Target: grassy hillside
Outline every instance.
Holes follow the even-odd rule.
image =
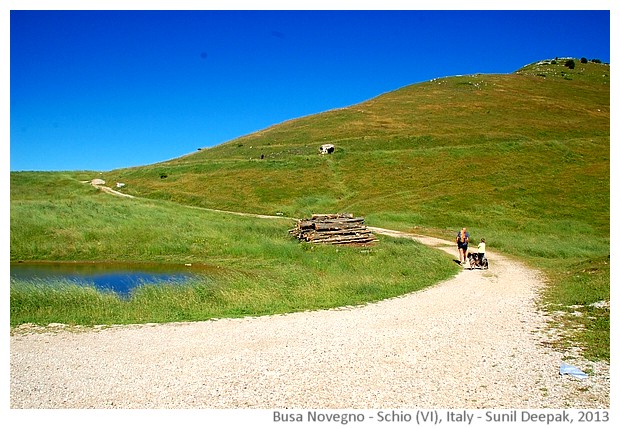
[[[382,238],[380,245],[370,248],[303,245],[286,233],[293,225],[290,219],[261,219],[233,215],[153,200],[130,200],[109,195],[81,181],[94,176],[92,172],[41,173],[21,172],[11,174],[11,260],[84,261],[109,261],[207,264],[211,268],[205,276],[188,284],[146,285],[135,288],[129,299],[64,282],[34,281],[11,281],[11,326],[26,323],[47,324],[53,322],[84,325],[180,321],[268,314],[360,304],[395,296],[427,287],[457,273],[457,268],[448,255],[408,240]]]
[[[291,121],[242,138],[171,161],[150,166],[114,171],[104,176],[109,180],[127,183],[126,193],[198,206],[261,213],[279,213],[299,217],[315,212],[347,211],[366,216],[373,225],[400,228],[424,227],[448,238],[460,226],[472,227],[475,237],[488,236],[491,245],[513,254],[545,258],[559,256],[558,241],[581,256],[608,255],[609,237],[609,180],[610,132],[609,65],[579,62],[573,71],[560,64],[532,65],[510,75],[483,75],[443,78],[407,87],[354,106]],[[324,143],[336,144],[336,152],[329,156],[318,155],[318,146]],[[587,237],[597,237],[596,244],[586,245]]]
[[[580,315],[563,321],[573,327],[587,326],[585,331],[567,331],[596,358],[609,357],[609,307],[589,307],[594,302],[609,301],[610,159],[610,65],[577,62],[574,69],[565,68],[563,60],[529,65],[512,74],[459,76],[443,78],[408,86],[353,106],[293,120],[212,148],[204,149],[168,162],[104,173],[102,177],[110,183],[125,182],[124,192],[154,200],[199,207],[303,217],[315,212],[351,212],[364,217],[374,226],[420,231],[450,239],[463,225],[469,228],[475,245],[484,236],[489,247],[517,257],[546,272],[550,285],[542,303],[551,310],[570,310],[572,305],[581,305]],[[330,156],[319,156],[318,147],[326,142],[336,145],[336,151]]]
[[[409,230],[417,229],[449,239],[463,225],[471,230],[474,243],[485,236],[489,247],[516,256],[545,271],[550,283],[546,305],[584,305],[609,299],[610,161],[610,65],[576,61],[574,70],[564,66],[563,60],[536,63],[507,75],[479,75],[448,77],[408,86],[350,107],[292,120],[213,148],[204,149],[171,161],[143,167],[113,171],[105,175],[107,180],[127,182],[127,192],[140,196],[199,206],[301,217],[317,212],[349,211],[366,217],[371,225]],[[587,307],[576,325],[597,319],[604,337],[607,330],[609,309]],[[333,143],[337,149],[331,156],[318,155],[318,147],[324,143]]]
[[[579,63],[572,75],[593,75],[594,81],[540,76],[531,67],[511,75],[482,75],[445,78],[406,87],[351,107],[290,121],[248,136],[165,163],[111,172],[106,179],[128,183],[127,192],[136,195],[187,203],[200,206],[269,213],[282,212],[292,216],[303,216],[312,212],[342,210],[386,218],[391,214],[423,216],[418,222],[407,218],[403,223],[452,228],[462,223],[475,224],[490,211],[500,211],[503,217],[511,217],[515,201],[529,210],[544,211],[551,196],[560,205],[558,214],[571,216],[574,212],[570,195],[577,193],[586,198],[604,198],[609,188],[609,65]],[[331,156],[318,156],[318,147],[324,143],[336,144],[336,152]],[[585,194],[581,191],[583,180],[596,188]],[[566,67],[555,65],[557,69],[569,71]],[[606,74],[606,80],[597,79]]]

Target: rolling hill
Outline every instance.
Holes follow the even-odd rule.
[[[291,120],[229,142],[158,164],[108,172],[104,178],[125,183],[129,194],[202,207],[301,217],[318,212],[354,212],[372,225],[450,238],[463,226],[470,228],[473,244],[485,236],[489,247],[517,257],[544,272],[549,286],[542,301],[550,310],[555,305],[587,305],[609,301],[610,223],[610,64],[574,60],[575,68],[566,67],[567,58],[535,62],[509,74],[453,76],[410,85],[353,106]],[[583,315],[562,323],[587,326],[585,335],[608,351],[609,307],[587,307]],[[336,149],[332,155],[319,155],[319,145],[333,143]]]
[[[127,183],[125,193],[204,207],[300,217],[316,212],[354,212],[384,226],[422,226],[451,231],[463,225],[480,227],[486,235],[496,235],[495,220],[511,230],[538,229],[549,223],[564,223],[567,231],[593,228],[596,235],[609,233],[609,188],[610,78],[609,65],[589,62],[569,69],[560,61],[542,61],[507,75],[477,75],[442,78],[405,87],[354,106],[292,120],[221,145],[158,164],[108,172],[105,179]],[[335,144],[336,151],[330,156],[319,156],[318,147],[325,143]]]
[[[566,66],[565,59],[538,61],[509,74],[482,74],[440,78],[407,86],[350,107],[294,119],[211,148],[205,148],[166,162],[102,173],[101,177],[109,183],[124,182],[123,192],[150,200],[196,207],[302,218],[317,212],[351,212],[366,219],[371,226],[410,231],[451,239],[462,226],[468,227],[475,245],[485,236],[488,248],[516,257],[545,273],[547,286],[540,303],[550,311],[577,305],[583,307],[578,316],[567,315],[563,325],[587,328],[575,330],[598,356],[609,357],[609,306],[592,304],[609,302],[610,261],[610,65],[576,60],[574,69]],[[53,176],[12,173],[12,207],[20,181],[35,180],[40,183],[56,180]],[[319,155],[319,146],[328,142],[336,147],[334,154]],[[75,173],[72,188],[78,189],[77,178],[85,179],[86,173]],[[190,225],[193,214],[183,212],[184,225]],[[12,235],[21,221],[12,215]]]

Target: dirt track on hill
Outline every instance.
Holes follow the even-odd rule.
[[[558,374],[564,356],[543,344],[548,340],[545,316],[536,310],[537,292],[545,285],[537,272],[498,254],[489,251],[490,270],[464,270],[455,277],[426,290],[362,306],[242,319],[225,319],[201,322],[118,326],[72,332],[61,326],[42,329],[23,327],[13,330],[10,342],[10,408],[363,408],[610,408],[610,380],[608,364],[573,359],[565,361],[592,373],[585,381]],[[410,238],[457,255],[453,244],[438,239],[373,228],[373,232]]]

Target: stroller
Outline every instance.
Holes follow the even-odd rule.
[[[489,265],[488,260],[485,253],[472,252],[468,252],[467,256],[469,264],[470,269],[488,269]]]

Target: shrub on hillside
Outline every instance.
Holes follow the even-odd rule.
[[[583,57],[582,57],[580,61],[582,64],[586,64],[588,62],[587,58]]]
[[[566,61],[564,65],[570,69],[572,69],[571,70],[575,68],[575,63],[573,59],[570,59]]]

